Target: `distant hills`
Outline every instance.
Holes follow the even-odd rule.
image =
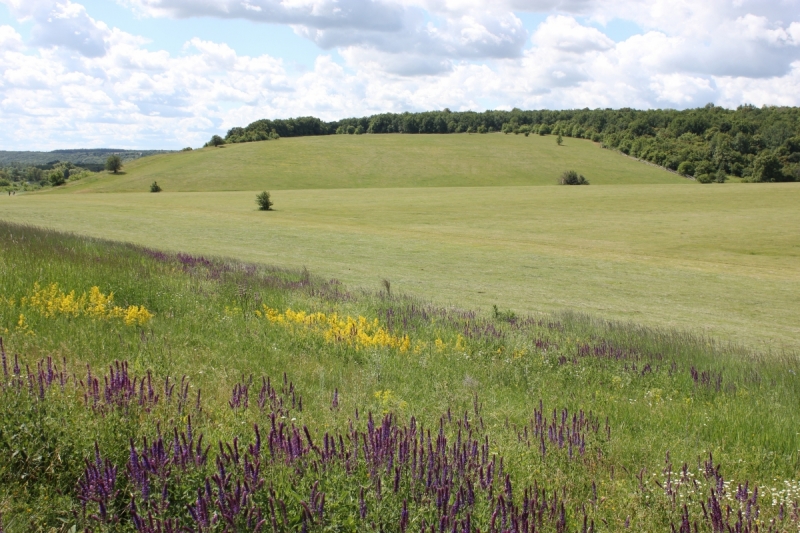
[[[98,149],[79,149],[57,150],[48,152],[26,151],[0,151],[0,166],[20,165],[25,166],[34,166],[42,168],[49,168],[60,162],[70,162],[77,166],[93,170],[101,170],[108,156],[114,154],[119,155],[123,161],[129,161],[153,155],[162,154],[172,152],[167,150],[127,150],[108,148]]]

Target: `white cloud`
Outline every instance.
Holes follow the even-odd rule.
[[[16,30],[10,26],[6,25],[2,25],[0,28],[0,50],[11,51],[20,51],[23,47],[22,38]]]
[[[0,26],[0,140],[5,146],[31,149],[89,146],[176,147],[201,144],[212,135],[259,118],[315,115],[328,120],[380,112],[450,108],[454,110],[481,109],[486,105],[506,108],[691,107],[711,102],[732,107],[742,103],[800,105],[800,20],[800,0],[761,1],[617,0],[324,0],[125,0],[148,16],[242,18],[291,24],[297,33],[327,48],[336,49],[345,62],[343,66],[326,53],[319,56],[312,69],[299,73],[285,67],[280,57],[242,55],[227,44],[197,37],[188,41],[179,55],[146,49],[147,41],[91,18],[80,4],[67,0],[1,0],[16,18],[31,21],[31,40],[27,43],[11,26]],[[644,31],[617,43],[588,22],[604,24],[617,17],[632,20]],[[547,10],[551,15],[529,35],[514,10]]]
[[[104,23],[96,21],[89,17],[83,5],[66,0],[3,0],[9,7],[13,15],[22,20],[32,20],[34,24],[32,31],[32,43],[44,47],[61,47],[77,51],[88,57],[98,57],[105,54],[109,29]]]

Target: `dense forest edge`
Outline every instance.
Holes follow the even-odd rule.
[[[524,110],[473,112],[453,112],[448,110],[413,113],[387,113],[328,122],[315,117],[258,120],[245,127],[232,127],[223,138],[215,135],[207,145],[274,140],[283,137],[313,136],[341,134],[376,134],[403,133],[407,134],[490,133],[551,135],[592,140],[612,149],[696,179],[701,183],[724,182],[731,176],[754,182],[800,181],[800,107],[757,107],[747,104],[733,110],[709,104],[703,108],[684,110],[585,109],[579,110]]]

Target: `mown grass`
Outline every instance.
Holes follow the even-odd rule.
[[[798,235],[800,190],[797,184],[731,185],[718,186],[644,185],[627,186],[442,188],[280,191],[274,194],[275,212],[258,212],[253,192],[32,195],[0,198],[0,218],[177,251],[226,256],[298,268],[305,266],[322,276],[335,277],[350,285],[375,287],[386,277],[400,289],[436,302],[489,310],[494,303],[521,312],[575,310],[607,318],[688,330],[774,352],[800,345],[800,299],[800,239]]]
[[[560,147],[552,136],[464,135],[347,135],[316,137],[288,138],[277,141],[238,144],[145,158],[126,164],[123,174],[115,176],[102,175],[59,189],[64,192],[146,192],[155,179],[166,192],[193,191],[234,191],[361,188],[500,186],[517,185],[554,185],[563,171],[571,169],[581,172],[594,184],[689,184],[693,182],[654,166],[643,164],[585,140],[569,139]]]
[[[132,531],[130,500],[138,511],[198,531],[187,507],[195,504],[204,479],[218,471],[218,456],[231,476],[228,491],[247,473],[216,444],[236,438],[243,457],[254,438],[253,423],[268,433],[270,412],[301,429],[304,425],[320,448],[326,432],[367,431],[366,414],[394,414],[401,427],[413,416],[436,437],[441,423],[450,447],[459,434],[487,439],[492,453],[502,457],[514,493],[509,497],[502,474],[485,492],[476,485],[477,503],[453,507],[470,474],[457,474],[441,487],[449,489],[446,506],[436,507],[444,492],[427,492],[397,455],[394,460],[402,479],[399,490],[393,490],[394,467],[381,458],[376,468],[354,460],[325,459],[311,450],[301,458],[272,460],[265,441],[260,455],[263,487],[254,489],[245,507],[261,509],[269,519],[272,504],[286,508],[274,527],[280,531],[402,531],[402,506],[407,505],[409,532],[447,516],[447,528],[470,512],[473,529],[500,531],[501,515],[492,530],[492,511],[508,499],[520,506],[524,488],[533,485],[563,503],[564,523],[559,508],[543,513],[537,531],[581,531],[585,520],[596,531],[680,529],[683,513],[699,532],[739,520],[764,532],[798,529],[800,390],[797,357],[759,354],[717,345],[709,339],[657,329],[592,320],[579,315],[517,316],[501,306],[497,313],[477,313],[433,306],[396,292],[356,290],[297,271],[153,251],[4,223],[0,227],[0,326],[7,353],[21,354],[21,376],[4,375],[0,398],[0,511],[5,531]],[[36,361],[50,355],[86,383],[87,363],[97,377],[115,360],[129,360],[131,375],[151,374],[161,396],[160,402],[121,401],[93,411],[79,381],[38,389]],[[38,281],[81,293],[96,285],[121,305],[142,305],[156,315],[144,328],[87,316],[45,315],[20,302]],[[372,318],[393,335],[410,337],[411,348],[355,347],[344,341],[328,340],[313,327],[272,322],[257,314],[265,306],[282,312],[288,309]],[[170,459],[167,475],[148,473],[155,496],[147,499],[131,473],[130,445],[140,452],[162,432],[170,446],[173,427],[184,432],[191,414],[194,434],[212,446],[206,464],[184,468]],[[560,447],[545,434],[546,454],[542,455],[538,438],[525,438],[523,429],[542,401],[546,421],[553,410],[591,413],[599,431],[584,429],[585,449]],[[106,500],[105,513],[118,515],[118,523],[102,522],[99,495],[82,509],[77,484],[87,478],[87,464],[93,465],[96,441],[102,457],[118,467],[116,495]],[[261,411],[253,405],[263,375],[280,387],[284,372],[302,397],[303,409]],[[179,382],[184,374],[190,384],[189,401],[182,406],[163,397],[163,378]],[[234,386],[254,375],[249,408],[235,405]],[[308,513],[316,481],[326,501],[323,517]],[[222,519],[207,531],[252,530],[242,521],[226,529]],[[721,519],[711,512],[713,502],[721,503]],[[161,484],[167,485],[167,508],[160,497]],[[218,482],[210,479],[211,493],[218,496]],[[711,452],[713,456],[712,473],[704,464]],[[200,411],[193,399],[202,390]],[[721,492],[710,492],[724,478]],[[33,375],[29,388],[26,363]]]

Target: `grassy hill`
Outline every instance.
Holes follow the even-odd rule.
[[[687,183],[686,179],[654,166],[643,164],[585,140],[567,139],[559,148],[553,136],[490,135],[376,135],[287,138],[276,141],[239,144],[155,156],[127,163],[124,175],[102,176],[66,187],[65,191],[120,192],[143,192],[156,179],[166,192],[360,188],[552,185],[564,170],[573,169],[586,175],[592,184],[654,184]]]

